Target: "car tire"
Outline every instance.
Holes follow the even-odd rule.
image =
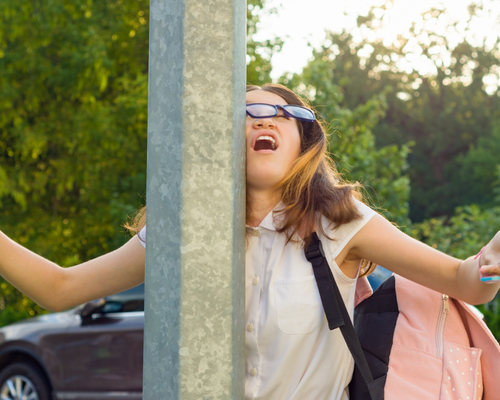
[[[15,395],[19,395],[24,391],[26,396],[34,400],[51,400],[50,391],[49,386],[39,367],[32,363],[26,362],[16,362],[5,367],[0,374],[0,398],[11,399],[24,398],[20,396],[16,397]],[[17,393],[20,387],[20,393]],[[11,393],[13,389],[15,393]]]

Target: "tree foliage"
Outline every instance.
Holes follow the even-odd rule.
[[[127,238],[121,227],[125,217],[141,204],[140,195],[145,192],[148,39],[148,2],[144,0],[103,2],[58,0],[49,2],[19,0],[0,2],[0,88],[0,218],[3,231],[28,248],[64,266],[75,264],[100,255],[121,245]],[[11,295],[5,306],[14,308],[10,315],[21,315],[27,303],[30,315],[41,310],[23,298]],[[5,299],[7,291],[2,283],[2,293]]]
[[[405,144],[400,146],[392,145],[377,148],[373,131],[385,116],[387,108],[386,91],[375,94],[368,99],[354,105],[347,105],[344,93],[341,86],[337,84],[333,78],[335,61],[322,56],[323,50],[314,51],[314,58],[302,72],[290,78],[283,77],[282,82],[289,85],[296,91],[311,99],[313,104],[324,120],[330,131],[329,148],[339,171],[346,180],[361,182],[365,188],[365,194],[369,203],[401,227],[408,226],[408,201],[410,190],[407,172],[407,156],[411,147]]]
[[[411,190],[409,202],[411,219],[417,221],[434,216],[451,215],[456,207],[475,203],[487,207],[492,205],[495,168],[498,164],[498,127],[500,99],[495,81],[500,63],[499,36],[492,35],[477,44],[465,39],[472,29],[480,9],[472,7],[469,21],[445,24],[446,10],[434,8],[424,13],[406,34],[400,36],[391,44],[376,35],[387,12],[384,6],[373,8],[367,17],[358,17],[359,28],[356,33],[327,33],[323,46],[315,51],[314,58],[306,69],[303,82],[313,78],[316,88],[333,86],[337,88],[338,95],[329,101],[337,102],[341,108],[352,110],[384,92],[387,104],[385,115],[373,129],[377,146],[414,144],[408,159]],[[318,71],[321,79],[313,75]],[[327,67],[329,72],[320,72]],[[438,26],[447,28],[438,30]]]
[[[271,81],[270,76],[272,67],[271,62],[272,55],[281,50],[283,43],[282,39],[278,38],[269,39],[262,41],[255,40],[254,37],[258,30],[258,25],[260,21],[260,17],[265,9],[265,0],[248,0],[247,5],[247,84],[259,85]],[[265,12],[274,13],[278,11],[274,8]]]

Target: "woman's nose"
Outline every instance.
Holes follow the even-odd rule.
[[[253,127],[259,127],[264,128],[275,127],[276,125],[276,123],[273,118],[269,117],[267,118],[262,118],[254,119],[253,125],[255,126]]]

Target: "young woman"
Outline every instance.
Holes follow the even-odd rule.
[[[487,244],[478,262],[474,257],[462,261],[446,255],[407,236],[361,202],[357,187],[343,182],[326,159],[326,134],[312,112],[298,96],[283,86],[269,84],[262,87],[251,86],[247,88],[247,117],[246,124],[247,168],[246,335],[246,398],[273,399],[348,399],[347,386],[352,376],[353,360],[338,329],[330,333],[324,321],[324,315],[312,270],[303,253],[304,242],[314,230],[318,233],[347,308],[352,314],[356,279],[371,268],[372,263],[379,264],[418,283],[472,304],[486,303],[495,296],[500,284],[485,284],[480,279],[480,272],[485,276],[500,276],[500,232]],[[142,217],[132,230],[140,233],[118,250],[75,267],[64,269],[36,255],[0,234],[0,272],[6,279],[44,307],[53,310],[61,310],[135,286],[144,280],[146,232]]]

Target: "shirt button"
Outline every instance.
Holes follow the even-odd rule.
[[[250,332],[252,332],[254,328],[253,324],[248,324],[247,326],[247,330]]]
[[[252,376],[256,376],[257,374],[257,370],[256,368],[252,368],[250,371],[250,373]]]
[[[257,229],[253,229],[252,231],[252,235],[257,237],[260,236],[259,230]]]
[[[259,278],[258,277],[254,277],[252,280],[253,285],[258,285],[259,281]]]

